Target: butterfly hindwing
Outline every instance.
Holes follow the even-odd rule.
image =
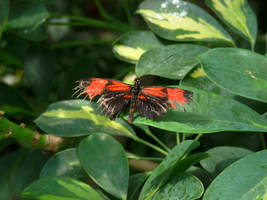
[[[147,118],[154,120],[158,118],[159,116],[163,115],[167,112],[170,107],[177,109],[175,102],[181,106],[182,106],[183,108],[186,103],[191,103],[193,98],[193,93],[190,91],[172,87],[168,87],[157,86],[153,87],[146,87],[142,88],[141,92],[138,97],[136,105],[136,110],[146,117]]]
[[[166,97],[160,98],[157,97],[152,95],[145,95],[141,93],[138,97],[136,101],[136,110],[142,115],[149,119],[155,120],[160,116],[165,114],[170,106],[170,105],[167,98]]]
[[[99,102],[104,114],[112,120],[113,119],[119,116],[122,111],[129,105],[130,101],[130,94],[129,94],[125,92],[110,92],[107,90],[105,90],[102,95],[100,99],[99,97],[98,104]]]
[[[104,114],[111,119],[113,119],[117,117],[125,107],[129,104],[130,100],[130,98],[125,98],[124,96],[128,94],[129,96],[131,86],[128,84],[118,81],[109,79],[95,78],[90,78],[88,79],[83,79],[79,81],[78,80],[79,84],[75,89],[81,94],[78,95],[86,94],[92,100],[95,96],[100,95],[102,95],[101,96],[98,101],[98,102],[102,108]]]

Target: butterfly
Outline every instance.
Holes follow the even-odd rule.
[[[160,116],[165,114],[169,108],[177,109],[175,102],[179,105],[183,107],[186,103],[191,103],[193,99],[193,92],[186,90],[173,87],[156,86],[146,87],[142,86],[142,78],[136,78],[134,84],[134,85],[127,84],[120,81],[110,79],[96,78],[89,78],[76,81],[80,84],[73,89],[77,91],[74,93],[79,93],[78,97],[81,95],[86,94],[91,101],[96,95],[101,95],[97,103],[99,103],[102,109],[104,114],[112,120],[119,116],[123,110],[130,106],[128,119],[129,123],[133,123],[134,115],[135,110],[148,119],[155,120]]]

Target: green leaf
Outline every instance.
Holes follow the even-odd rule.
[[[227,168],[220,174],[216,178],[210,185],[206,191],[204,195],[204,200],[214,200],[237,199],[241,200],[262,199],[266,199],[266,195],[267,173],[267,149],[259,152],[251,154],[239,160],[231,165]]]
[[[78,150],[78,156],[83,167],[89,176],[101,187],[106,191],[116,197],[120,199],[126,199],[127,195],[129,177],[129,173],[128,162],[123,147],[114,139],[110,136],[105,134],[97,133],[99,134],[93,134],[83,139],[79,145]]]
[[[174,45],[171,45],[150,50],[143,54],[140,59],[136,67],[136,72],[137,76],[150,75],[155,75],[171,79],[180,79],[184,77],[193,67],[199,63],[199,62],[196,58],[198,55],[208,50],[208,48],[203,46],[190,44],[178,44]]]
[[[44,23],[49,16],[49,14],[42,1],[40,0],[15,0],[17,1],[12,1],[9,18],[7,25],[7,30],[13,30],[24,29],[25,32],[29,32],[33,31],[42,24]]]
[[[129,186],[128,195],[128,199],[130,200],[134,199],[134,197],[138,190],[142,185],[147,178],[148,178],[151,173],[149,172],[144,172],[146,173],[141,173],[135,174],[131,176],[130,177]]]
[[[89,185],[82,182],[68,177],[46,177],[37,180],[26,188],[24,190],[21,196],[23,198],[27,198],[43,200],[61,200],[65,199],[72,200],[86,200],[90,199],[99,200],[103,200],[96,191],[92,189]]]
[[[239,35],[250,42],[253,47],[254,45],[256,40],[257,32],[257,19],[255,14],[248,3],[247,0],[206,0],[206,4],[213,10],[220,19],[226,23],[226,25]]]
[[[267,90],[267,58],[261,55],[248,50],[243,49],[231,48],[216,48],[218,49],[213,49],[199,56],[200,61],[203,68],[208,77],[216,84],[221,87],[235,94],[245,97],[264,102],[267,102],[267,93],[262,91]]]
[[[189,105],[185,105],[186,112],[181,111],[172,109],[167,112],[167,114],[161,117],[155,121],[147,119],[143,117],[139,116],[135,118],[134,123],[139,124],[143,124],[166,130],[175,132],[196,133],[209,133],[223,131],[244,131],[267,132],[267,120],[259,114],[247,106],[237,101],[230,98],[206,91],[188,87],[182,87],[182,88],[190,90],[194,92],[194,98],[193,102]]]
[[[134,32],[129,32],[124,34],[120,37],[117,39],[113,45],[113,52],[118,59],[131,63],[137,63],[142,54],[151,49],[159,47],[164,45],[159,41],[159,40],[152,32],[148,31],[132,31]]]
[[[188,2],[182,1],[174,1],[166,0],[168,1],[154,0],[145,0],[138,8],[137,12],[143,16],[151,30],[160,36],[166,39],[176,41],[200,41],[219,42],[230,45],[235,45],[231,37],[217,21],[204,10],[197,6]]]
[[[236,147],[219,146],[208,150],[207,152],[209,155],[209,157],[205,159],[200,161],[201,166],[211,174],[213,178],[215,177],[228,166],[239,159],[247,155],[252,153],[252,151],[244,148]]]
[[[142,189],[141,193],[138,200],[142,200],[146,199],[147,200],[154,196],[167,181],[171,178],[173,174],[172,175],[173,172],[179,164],[183,157],[198,146],[200,144],[196,141],[187,140],[175,146],[165,158],[157,167],[152,173],[151,175],[145,183]]]
[[[70,137],[87,135],[91,134],[95,132],[104,132],[110,134],[121,135],[131,137],[133,137],[135,134],[129,125],[121,119],[118,119],[114,121],[110,120],[102,114],[100,109],[98,105],[92,102],[79,100],[69,100],[55,103],[50,105],[45,112],[36,119],[35,122],[42,130],[48,133],[52,133],[58,136]]]
[[[207,91],[219,94],[223,96],[231,97],[235,96],[222,88],[218,86],[209,79],[203,70],[203,68],[202,67],[198,67],[187,75],[180,83],[180,85],[185,86],[193,87]]]
[[[0,39],[1,41],[1,37],[6,25],[9,13],[9,2],[10,4],[9,0],[1,0],[0,3],[0,12],[1,10],[0,15]]]
[[[174,177],[156,193],[151,199],[156,200],[178,199],[181,200],[194,200],[200,198],[204,191],[204,188],[200,180],[196,177],[190,174],[184,173],[180,173]]]
[[[49,176],[68,176],[74,178],[82,178],[87,177],[87,175],[83,169],[78,158],[76,153],[77,149],[75,148],[71,148],[59,152],[50,158],[44,165],[40,174],[40,177]]]

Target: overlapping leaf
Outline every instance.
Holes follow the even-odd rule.
[[[258,199],[266,199],[267,170],[267,149],[259,152],[251,154],[239,160],[231,165],[227,168],[220,174],[216,178],[210,185],[206,191],[204,195],[204,200],[211,200],[218,199],[216,200],[235,199],[245,200]]]
[[[179,163],[184,156],[194,149],[200,144],[196,141],[187,140],[180,144],[174,147],[171,151],[160,164],[152,173],[148,179],[145,183],[142,189],[141,193],[138,200],[142,200],[146,199],[147,200],[152,198],[167,181],[171,178],[172,178],[173,173],[176,169],[177,166],[179,166]]]
[[[219,86],[235,94],[260,101],[267,102],[267,93],[262,91],[267,91],[267,58],[261,55],[244,49],[230,48],[216,48],[200,55],[199,58],[202,66],[209,79]]]
[[[40,177],[49,176],[68,176],[74,178],[82,178],[87,177],[87,175],[83,169],[78,158],[76,153],[77,149],[75,148],[70,148],[59,152],[50,158],[44,165],[40,174]]]
[[[142,54],[151,49],[158,47],[163,46],[163,45],[153,33],[149,31],[132,31],[134,32],[129,32],[125,34],[118,38],[114,44],[113,49],[113,51],[116,57],[124,61],[131,63],[137,63]]]
[[[255,15],[253,11],[246,0],[206,0],[207,5],[215,12],[218,17],[226,23],[229,27],[239,35],[244,38],[250,42],[252,46],[255,44],[257,33],[257,20]]]
[[[200,54],[208,50],[208,48],[203,46],[190,44],[179,44],[175,45],[171,45],[150,50],[145,53],[140,59],[136,67],[136,73],[138,76],[149,75],[155,75],[167,78],[174,79],[180,79],[184,77],[193,67],[199,63],[196,57]]]
[[[111,194],[120,199],[126,199],[128,186],[129,176],[129,171],[127,159],[123,147],[114,139],[110,136],[102,133],[97,133],[99,134],[94,134],[87,137],[82,140],[78,148],[78,156],[84,169],[91,178],[100,186],[106,191]]]
[[[214,177],[222,171],[228,166],[239,159],[251,153],[252,153],[252,151],[244,148],[236,147],[223,146],[219,146],[208,150],[207,152],[209,155],[209,157],[200,161],[200,163],[205,170],[207,171]]]
[[[177,0],[146,0],[141,3],[137,11],[137,13],[142,15],[153,32],[164,38],[169,40],[180,41],[199,41],[221,42],[229,45],[233,45],[233,41],[231,37],[217,21],[205,11],[199,7],[195,5],[188,2]]]
[[[33,199],[52,200],[50,199],[57,200],[67,199],[70,200],[86,200],[90,199],[99,200],[103,200],[98,193],[89,186],[89,185],[71,178],[67,177],[46,177],[37,180],[24,189],[23,193],[21,195],[22,198]]]
[[[47,108],[47,110],[36,119],[35,122],[42,130],[48,133],[54,134],[58,136],[71,137],[78,136],[87,135],[91,134],[95,132],[104,132],[109,134],[122,135],[132,137],[135,133],[127,123],[120,119],[113,121],[110,120],[102,114],[100,109],[97,104],[88,101],[74,100],[67,101],[63,101],[52,104]]]
[[[213,93],[193,88],[186,87],[185,89],[190,90],[194,92],[194,98],[193,103],[185,106],[186,112],[174,110],[170,110],[165,116],[161,117],[156,121],[149,120],[142,117],[137,117],[133,122],[139,124],[144,124],[163,129],[175,132],[198,133],[209,133],[223,131],[246,131],[267,132],[267,120],[259,114],[250,108],[243,104],[235,100]]]

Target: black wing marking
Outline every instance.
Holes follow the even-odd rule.
[[[136,110],[142,115],[149,119],[155,120],[160,116],[165,114],[171,106],[169,102],[167,97],[161,98],[156,97],[142,94],[138,96],[136,103]]]
[[[108,117],[112,120],[119,116],[122,111],[128,106],[130,102],[130,98],[124,98],[125,95],[127,95],[127,93],[117,92],[112,92],[104,91],[104,92],[101,97],[98,101],[97,103],[100,103],[100,107],[101,107],[104,114],[104,115]]]

